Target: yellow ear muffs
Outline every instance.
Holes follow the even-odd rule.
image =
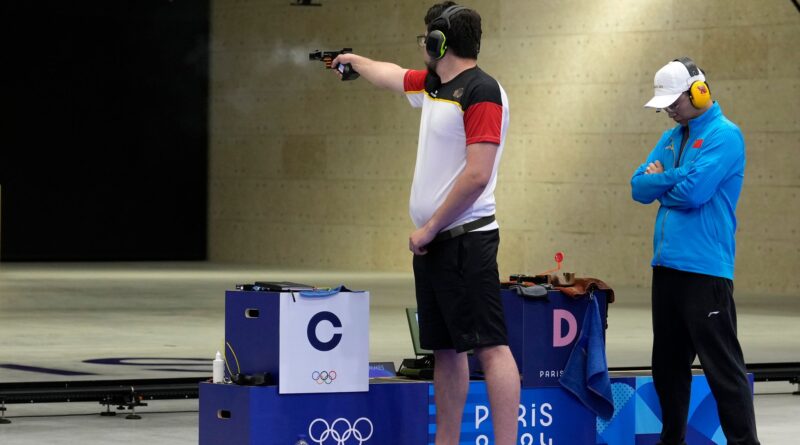
[[[689,92],[690,101],[695,108],[700,109],[705,109],[710,105],[711,101],[710,89],[705,80],[696,80],[690,85]],[[694,61],[688,57],[683,57],[673,60],[682,63],[686,68],[691,79],[700,76],[705,79],[704,73],[699,69]]]
[[[703,109],[707,107],[712,101],[709,88],[707,83],[703,81],[695,81],[691,86],[689,92],[689,97],[692,104],[695,108],[699,109]]]

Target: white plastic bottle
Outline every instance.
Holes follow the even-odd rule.
[[[217,350],[215,358],[212,363],[212,383],[224,383],[224,368],[225,370],[224,362],[222,358],[221,353]]]

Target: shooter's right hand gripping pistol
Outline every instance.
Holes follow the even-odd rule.
[[[342,50],[326,51],[321,51],[317,50],[309,54],[309,60],[318,60],[323,61],[327,69],[332,69],[331,63],[339,54],[352,53],[352,48],[343,48]],[[336,68],[342,75],[342,81],[354,80],[359,77],[359,73],[354,70],[351,64],[338,64]]]

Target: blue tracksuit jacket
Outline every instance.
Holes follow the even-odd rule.
[[[720,106],[715,102],[711,108],[688,124],[689,136],[679,160],[683,128],[679,125],[665,132],[644,163],[634,172],[631,182],[633,200],[646,204],[658,199],[660,206],[656,220],[653,243],[654,253],[651,265],[668,267],[679,270],[733,279],[734,271],[736,218],[735,211],[743,182],[745,163],[745,143],[740,129],[723,115]],[[664,167],[664,173],[644,175],[647,165],[658,159]]]

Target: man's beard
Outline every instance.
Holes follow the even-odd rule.
[[[429,73],[430,74],[438,77],[438,75],[436,72],[436,68],[438,64],[438,60],[432,59],[431,60],[425,61],[425,64]]]

